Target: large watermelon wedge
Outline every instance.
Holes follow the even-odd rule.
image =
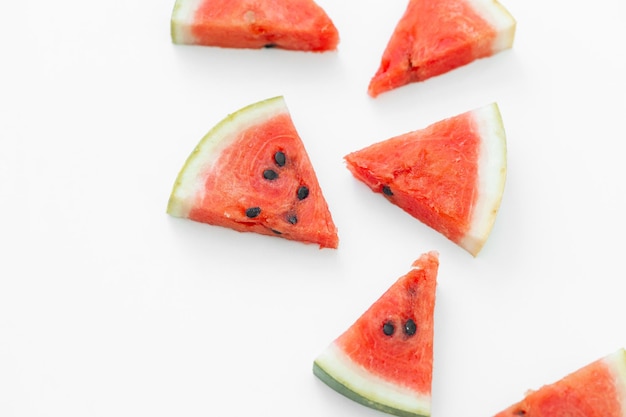
[[[441,233],[476,257],[491,231],[503,195],[506,173],[506,138],[499,109],[496,102],[486,106],[434,123],[426,128],[394,137],[349,154],[345,158],[348,168],[355,177],[422,222]]]
[[[495,417],[626,417],[626,352],[623,348],[615,352],[585,366],[553,383],[529,392],[523,400],[498,413]]]
[[[176,0],[171,19],[171,34],[173,42],[177,44],[188,44],[234,48],[251,48],[274,47],[291,50],[324,52],[336,49],[339,41],[338,32],[332,21],[323,9],[312,0]]]
[[[379,68],[369,84],[368,92],[373,98],[384,92],[414,82],[418,82],[442,74],[478,59],[491,56],[501,51],[512,47],[516,24],[510,13],[495,0],[410,0],[404,14],[398,23],[383,53]]]
[[[355,323],[328,346],[314,361],[313,370],[314,374],[336,391],[366,406],[399,416],[429,416],[431,407],[431,393],[433,362],[434,311],[437,276],[439,261],[437,252],[430,252],[423,255],[413,263],[413,267],[408,273],[401,277],[365,312],[357,319]]]
[[[296,130],[283,97],[275,97],[248,106],[228,116],[205,135],[191,154],[179,173],[170,196],[167,212],[173,216],[191,219],[196,221],[230,228],[243,232],[254,232],[309,243],[316,243],[322,248],[336,248],[338,244],[337,231],[310,160],[301,139]]]

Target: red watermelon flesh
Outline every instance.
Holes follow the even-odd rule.
[[[324,52],[336,49],[339,41],[338,32],[332,21],[323,9],[311,0],[177,0],[171,18],[171,30],[173,42],[179,44],[188,44],[234,48],[251,48],[274,47],[291,50]]]
[[[500,112],[496,102],[488,105],[435,123],[423,129],[403,134],[369,146],[346,156],[347,166],[354,176],[420,221],[443,234],[476,257],[491,231],[502,197],[506,174],[506,140]]]
[[[418,82],[450,71],[480,58],[485,58],[512,47],[516,24],[512,16],[496,0],[410,0],[404,14],[396,26],[383,54],[379,68],[369,84],[368,92],[373,98],[385,92],[413,82]]]
[[[365,312],[357,319],[355,323],[326,348],[315,360],[313,369],[316,376],[338,392],[364,405],[392,414],[403,416],[430,416],[430,410],[433,361],[434,311],[437,273],[439,261],[437,252],[428,252],[413,263],[413,269],[399,279]]]
[[[495,417],[626,417],[626,353],[625,349],[620,350],[585,366],[558,381],[529,392],[523,400],[498,413]]]
[[[167,210],[171,215],[213,225],[226,227],[242,232],[254,232],[318,245],[322,248],[336,248],[338,244],[337,231],[311,162],[302,141],[295,128],[283,97],[274,97],[248,106],[229,116],[211,130],[200,142],[191,154],[179,174],[172,191]]]

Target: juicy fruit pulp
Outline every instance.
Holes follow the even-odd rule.
[[[537,390],[529,392],[523,400],[498,413],[495,417],[563,417],[570,416],[593,417],[626,417],[626,351],[622,349],[614,353],[589,364],[554,383],[544,386]]]
[[[251,48],[274,47],[291,50],[312,51],[322,52],[336,49],[339,41],[338,31],[324,10],[312,0],[237,0],[177,0],[172,14],[171,23],[172,39],[174,43],[235,48]]]
[[[516,23],[510,14],[495,0],[410,0],[405,13],[399,21],[384,51],[379,68],[369,84],[368,92],[373,98],[385,92],[413,82],[422,81],[467,64],[477,59],[491,56],[498,52],[512,47]]]
[[[506,174],[506,139],[498,106],[493,103],[484,107],[434,123],[426,128],[394,137],[349,154],[345,157],[348,168],[356,178],[368,185],[373,191],[381,193],[391,202],[476,256],[482,248],[490,233],[502,198]]]
[[[179,174],[172,191],[167,210],[171,215],[245,232],[254,232],[299,241],[318,244],[322,248],[336,248],[338,244],[337,232],[312,165],[282,97],[275,97],[246,107],[227,117],[205,136],[191,154]]]
[[[366,406],[400,416],[430,416],[430,408],[433,358],[434,314],[436,283],[439,261],[437,252],[431,252],[423,255],[413,263],[413,269],[399,279],[348,329],[333,342],[315,359],[313,370],[316,376],[336,391]]]

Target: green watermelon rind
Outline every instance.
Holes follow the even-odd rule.
[[[626,417],[626,349],[622,348],[615,352],[606,356],[603,360],[610,370],[614,380],[616,389],[618,393],[619,398],[621,398],[623,413]]]
[[[195,44],[196,40],[191,31],[191,27],[195,13],[203,0],[176,0],[171,17],[170,28],[172,41],[176,44]]]
[[[326,348],[315,360],[313,366],[313,374],[335,391],[354,401],[370,408],[401,417],[430,417],[430,413],[431,396],[417,393],[409,389],[384,380],[380,377],[372,374],[361,366],[356,364],[334,343]]]
[[[212,128],[200,141],[189,156],[179,172],[175,182],[168,202],[167,213],[176,217],[186,218],[195,202],[195,198],[204,188],[204,178],[209,173],[222,152],[238,139],[238,133],[260,124],[280,114],[289,113],[283,96],[276,96],[249,105],[227,116]]]
[[[494,101],[493,103],[471,111],[472,117],[481,139],[478,164],[477,194],[478,198],[474,205],[470,228],[458,244],[474,256],[479,253],[489,237],[498,213],[504,192],[507,172],[507,150],[506,135],[499,107]]]
[[[492,43],[491,49],[493,54],[512,48],[514,41],[516,26],[516,21],[507,9],[504,8],[502,4],[495,0],[467,0],[473,9],[495,30],[496,36]]]

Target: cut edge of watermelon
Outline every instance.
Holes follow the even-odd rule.
[[[191,25],[194,20],[195,12],[204,0],[176,0],[172,14],[170,28],[172,41],[176,44],[196,44],[196,39],[191,32]]]
[[[617,351],[605,357],[603,360],[607,365],[614,379],[616,388],[619,398],[621,398],[622,411],[622,415],[626,416],[626,349],[622,348]]]
[[[204,188],[204,176],[209,172],[223,150],[229,146],[238,139],[237,133],[250,128],[282,113],[289,113],[283,96],[278,96],[251,104],[227,116],[216,125],[203,137],[189,156],[179,172],[171,193],[166,213],[176,217],[187,217],[194,203],[194,197]]]
[[[514,40],[516,27],[516,21],[506,8],[496,0],[467,0],[476,12],[494,29],[496,36],[492,43],[492,51],[494,54],[503,50],[512,48]]]
[[[428,417],[431,413],[431,397],[427,395],[421,395],[411,390],[386,381],[377,376],[373,375],[361,366],[353,362],[336,344],[332,343],[314,360],[313,371],[317,377],[334,390],[348,398],[365,406],[402,417]]]
[[[481,143],[478,167],[478,196],[473,208],[473,216],[469,230],[459,243],[462,247],[475,256],[480,252],[492,230],[501,202],[505,187],[507,168],[507,156],[506,137],[500,111],[498,106],[495,102],[473,111],[473,117],[478,129],[479,136],[482,138]]]

